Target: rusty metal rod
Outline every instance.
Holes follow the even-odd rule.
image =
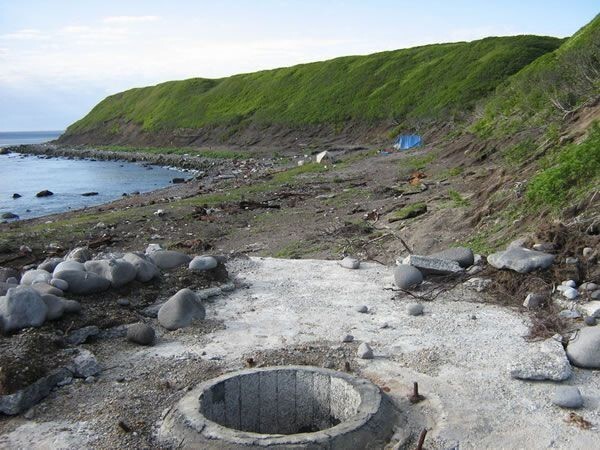
[[[417,450],[422,450],[426,436],[427,432],[427,428],[426,430],[425,428],[421,431],[416,449]]]

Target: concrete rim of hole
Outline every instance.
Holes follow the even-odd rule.
[[[242,370],[227,374],[200,384],[180,400],[175,407],[167,411],[159,431],[159,438],[163,443],[174,445],[178,448],[217,448],[237,449],[260,448],[295,448],[334,449],[371,447],[376,442],[385,443],[391,437],[396,420],[396,411],[390,400],[371,382],[343,372],[308,366],[276,366],[266,368]],[[271,394],[279,396],[279,390],[283,389],[285,400],[290,401],[289,383],[290,375],[294,381],[294,395],[298,396],[296,382],[298,378],[314,380],[326,380],[328,390],[325,402],[329,404],[329,416],[337,423],[308,432],[290,432],[290,422],[298,421],[298,407],[294,396],[293,419],[289,419],[289,404],[287,414],[280,410],[286,406],[279,404],[279,399],[261,406],[262,397],[258,393],[258,400],[252,405],[247,405],[248,421],[260,422],[259,427],[263,427],[261,412],[268,415],[276,414],[277,430],[266,433],[241,430],[242,425],[226,426],[216,421],[227,423],[225,391],[225,383],[231,383],[233,397],[226,401],[234,421],[244,413],[240,394],[236,400],[235,395],[242,379],[253,381],[276,377],[277,390],[270,386]],[[315,386],[311,383],[311,418],[314,418]],[[212,410],[213,406],[218,405],[219,413]],[[245,425],[248,430],[256,427]],[[322,405],[323,397],[317,401]],[[279,414],[285,419],[280,422]]]

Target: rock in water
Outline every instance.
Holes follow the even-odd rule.
[[[160,275],[160,271],[156,265],[146,257],[146,255],[139,253],[126,253],[123,257],[123,259],[133,265],[136,270],[136,279],[141,282],[147,282]]]
[[[129,283],[135,279],[137,272],[134,266],[130,263],[122,259],[110,259],[106,260],[94,260],[85,262],[84,266],[88,272],[95,274],[110,281],[111,285],[114,287],[120,287]]]
[[[401,289],[409,289],[419,285],[423,282],[423,276],[421,272],[416,268],[412,266],[403,264],[395,267],[394,270],[394,278],[396,286]]]
[[[30,270],[24,273],[21,279],[21,285],[31,285],[35,283],[40,282],[49,283],[52,277],[50,273],[44,270],[34,269],[35,270]]]
[[[552,403],[560,407],[565,408],[573,409],[580,408],[583,404],[583,399],[580,392],[578,388],[574,386],[558,386],[555,391],[552,401]]]
[[[36,197],[45,197],[54,195],[53,192],[52,192],[48,190],[42,190],[36,194]]]
[[[347,256],[340,263],[342,267],[349,269],[359,269],[360,265],[360,261],[358,259]]]
[[[578,367],[593,369],[600,369],[600,327],[586,327],[578,331],[576,337],[568,342],[566,353],[572,364]]]
[[[188,255],[180,252],[168,250],[158,250],[152,252],[148,255],[153,262],[161,269],[166,270],[172,269],[189,263],[191,259]]]
[[[362,359],[373,359],[374,356],[372,348],[366,343],[361,343],[357,351],[357,356]]]
[[[518,247],[511,247],[504,251],[495,253],[488,256],[487,261],[494,267],[498,269],[510,269],[522,273],[528,273],[537,269],[546,269],[550,267],[554,260],[554,255]]]
[[[453,261],[459,264],[463,268],[471,267],[474,263],[474,254],[470,248],[462,247],[454,247],[456,248],[451,248],[429,255],[429,257],[446,260]]]
[[[189,289],[182,289],[161,306],[158,312],[158,321],[163,327],[169,330],[174,330],[189,326],[195,320],[201,320],[205,318],[205,310],[198,300],[195,294]]]
[[[543,380],[562,381],[567,379],[571,376],[572,372],[571,366],[560,341],[561,336],[556,336],[542,342],[541,344],[533,346],[536,348],[531,352],[520,355],[520,360],[509,366],[509,370],[511,377],[518,379],[533,380]]]
[[[218,261],[214,257],[210,256],[195,256],[189,264],[189,269],[192,271],[200,272],[204,271],[211,270],[217,267]]]
[[[127,329],[127,339],[131,342],[136,343],[140,345],[153,345],[155,338],[155,332],[153,328],[149,325],[144,323],[135,323],[137,324],[130,325]]]
[[[45,321],[48,309],[40,294],[36,291],[29,287],[21,286],[8,289],[6,296],[0,298],[0,324],[3,332],[7,333],[15,331],[28,327],[38,327]]]
[[[102,292],[108,290],[111,285],[110,281],[93,273],[91,273],[75,270],[64,270],[54,274],[55,278],[61,279],[67,282],[69,286],[69,292],[82,295]]]
[[[7,213],[2,213],[0,216],[1,219],[19,219],[19,216],[11,212],[5,212]]]
[[[406,305],[406,310],[409,315],[414,316],[418,316],[423,314],[424,308],[422,304],[416,303],[410,303]]]

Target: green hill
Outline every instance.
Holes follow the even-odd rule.
[[[132,89],[109,97],[101,102],[86,116],[68,128],[62,141],[93,143],[142,142],[151,135],[159,143],[169,142],[174,136],[204,134],[204,141],[225,142],[248,129],[266,130],[270,127],[293,130],[316,128],[334,133],[349,125],[358,125],[364,129],[403,124],[409,126],[430,121],[445,121],[464,116],[479,102],[509,77],[541,56],[557,49],[562,41],[556,38],[534,36],[492,37],[476,41],[432,45],[360,56],[343,57],[325,61],[216,79],[199,78],[163,83],[156,86]]]
[[[509,78],[497,88],[496,92],[487,103],[484,116],[472,128],[482,136],[509,134],[529,128],[544,127],[566,118],[580,107],[600,95],[600,14],[593,20],[564,42],[559,48],[542,56]]]

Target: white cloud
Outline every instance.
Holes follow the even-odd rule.
[[[161,19],[157,16],[149,15],[145,15],[143,16],[117,16],[107,17],[103,19],[103,22],[106,23],[125,24],[134,23],[153,22]]]
[[[78,26],[72,25],[74,26],[68,26],[64,27],[61,31],[65,33],[69,33],[76,34],[90,31],[92,29],[88,26]]]
[[[0,39],[13,40],[36,40],[45,38],[40,30],[34,29],[23,29],[15,32],[6,34],[0,35]]]

